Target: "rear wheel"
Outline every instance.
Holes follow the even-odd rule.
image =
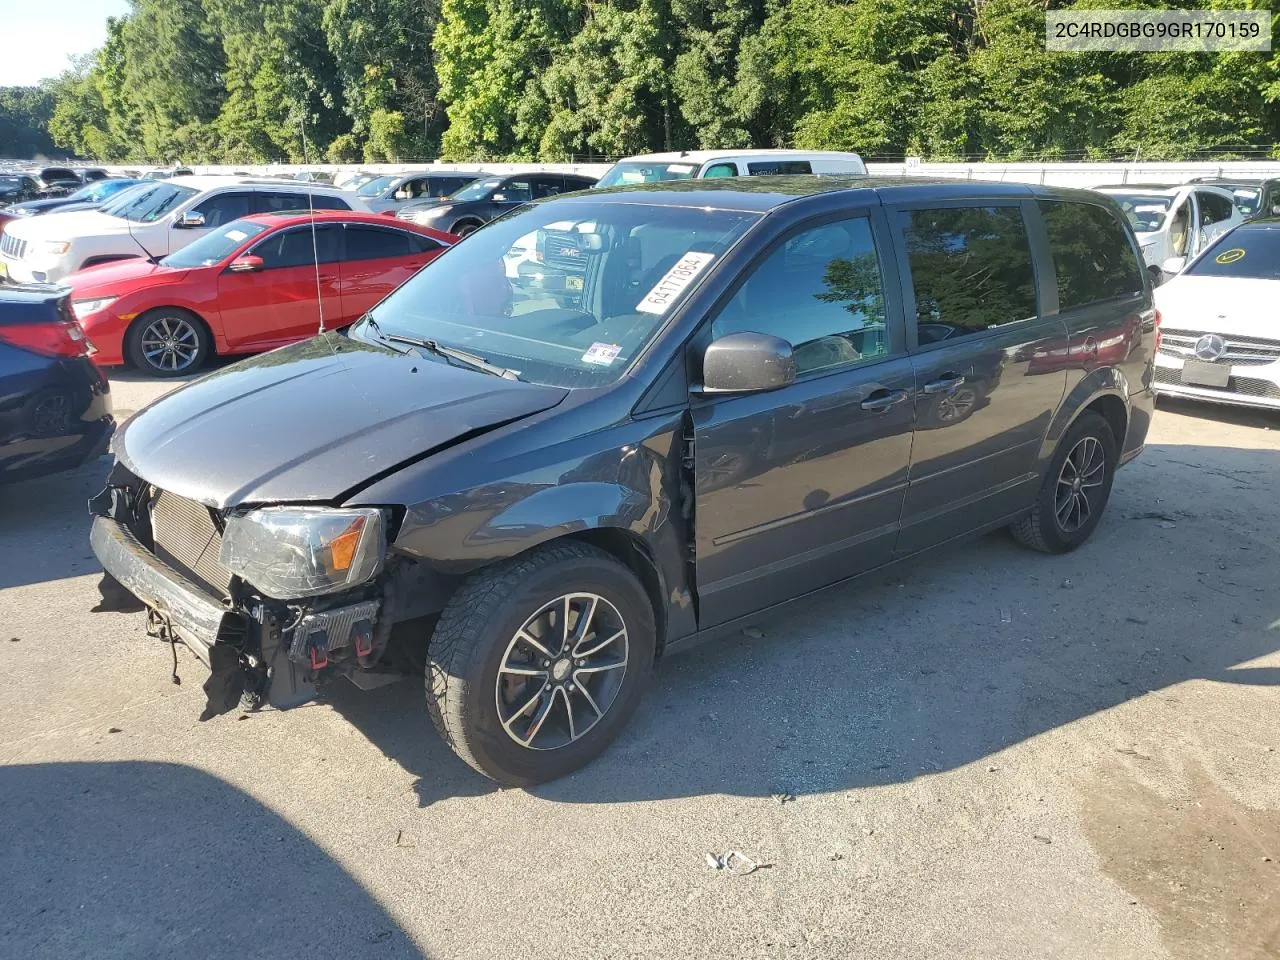
[[[1031,513],[1009,527],[1014,537],[1022,545],[1047,553],[1063,553],[1075,549],[1087,540],[1099,522],[1109,498],[1117,461],[1117,442],[1107,421],[1100,415],[1090,411],[1081,415],[1060,443]]]
[[[603,551],[579,542],[547,545],[477,573],[460,588],[441,615],[430,644],[426,680],[428,709],[438,730],[455,752],[478,772],[507,785],[524,786],[555,779],[584,766],[607,746],[634,712],[653,669],[656,637],[653,611],[644,588],[630,570]]]
[[[126,344],[126,353],[132,364],[140,371],[157,377],[174,377],[193,372],[203,366],[212,352],[212,340],[203,322],[191,312],[175,307],[165,307],[149,311],[138,318],[129,329]]]

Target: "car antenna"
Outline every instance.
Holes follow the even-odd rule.
[[[317,297],[317,304],[319,319],[319,325],[318,334],[324,334],[326,330],[323,308],[322,286],[318,258],[318,245],[313,198],[313,187],[312,182],[307,180],[307,195],[310,218],[310,227],[313,250],[313,259]],[[309,166],[309,156],[305,131],[305,118],[299,115],[299,124],[305,165]]]

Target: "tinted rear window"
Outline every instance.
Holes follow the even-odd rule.
[[[1268,279],[1280,279],[1280,226],[1257,229],[1238,229],[1224,236],[1185,272],[1190,275]]]
[[[1141,269],[1128,236],[1115,216],[1099,205],[1044,199],[1038,203],[1048,232],[1057,279],[1060,309],[1064,311],[1082,305],[1129,296],[1143,289]]]
[[[1008,205],[910,210],[905,238],[915,297],[917,330],[920,344],[953,339],[1034,317],[1038,312],[1034,272],[1024,223],[1019,209]]]

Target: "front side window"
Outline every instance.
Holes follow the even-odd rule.
[[[915,296],[915,316],[920,344],[966,336],[1034,317],[1038,313],[1035,280],[1027,234],[1019,208],[1011,206],[972,206],[909,211],[905,237],[908,260]]]
[[[339,257],[341,238],[338,226],[331,224],[322,224],[283,230],[265,239],[253,247],[251,253],[264,261],[264,269],[283,269],[335,262]]]
[[[509,181],[501,185],[492,195],[492,200],[499,202],[515,202],[524,203],[534,199],[532,180],[525,179],[516,181]]]
[[[473,182],[451,195],[451,200],[463,202],[489,199],[493,192],[503,186],[504,181],[499,178],[490,178]]]
[[[247,192],[231,192],[214,195],[196,205],[191,212],[203,214],[205,227],[218,227],[247,216],[252,212],[251,194]]]
[[[713,338],[736,332],[764,333],[780,337],[792,344],[798,373],[803,374],[877,359],[888,354],[882,277],[869,219],[858,217],[804,230],[777,247],[749,276],[712,324]]]
[[[1057,281],[1060,309],[1064,311],[1095,302],[1125,297],[1141,291],[1143,287],[1141,268],[1128,236],[1115,216],[1101,206],[1068,201],[1043,200],[1038,203],[1048,232]]]
[[[759,219],[758,214],[651,204],[602,204],[567,197],[518,208],[443,252],[371,312],[380,331],[424,338],[475,353],[500,366],[518,371],[522,379],[571,388],[599,386],[614,382],[740,236]],[[539,262],[530,240],[541,232],[549,241]],[[353,335],[377,341],[378,331],[361,325]]]
[[[166,267],[188,269],[214,265],[227,257],[248,240],[267,230],[264,225],[247,221],[237,221],[214,230],[195,240],[180,250],[162,259],[161,263]]]
[[[1229,186],[1233,197],[1233,202],[1242,215],[1246,217],[1256,215],[1261,208],[1262,196],[1262,189],[1258,187],[1244,186]]]
[[[1228,220],[1232,217],[1234,205],[1232,201],[1219,194],[1206,191],[1197,191],[1197,199],[1199,204],[1201,216],[1201,225],[1204,226]]]

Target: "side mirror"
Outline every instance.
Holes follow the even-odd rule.
[[[406,189],[401,189],[396,191],[395,196],[395,200],[407,200],[411,198],[410,190]]]
[[[698,392],[709,394],[758,392],[786,386],[794,381],[797,373],[791,344],[775,336],[751,332],[728,334],[712,342],[706,349],[703,356],[703,382]]]
[[[491,199],[494,202],[505,202],[507,199],[506,194],[501,192],[492,194]]]
[[[1160,268],[1162,272],[1169,275],[1179,274],[1186,264],[1186,257],[1170,257],[1162,262]]]
[[[264,262],[262,258],[254,255],[244,255],[237,258],[230,263],[228,267],[228,271],[234,273],[251,273],[261,271],[264,267]]]
[[[1276,216],[1280,216],[1280,203],[1276,204],[1273,204],[1271,208],[1271,214]]]
[[[194,211],[187,211],[180,216],[174,223],[174,228],[185,229],[190,229],[201,228],[205,226],[205,217],[203,213]]]

